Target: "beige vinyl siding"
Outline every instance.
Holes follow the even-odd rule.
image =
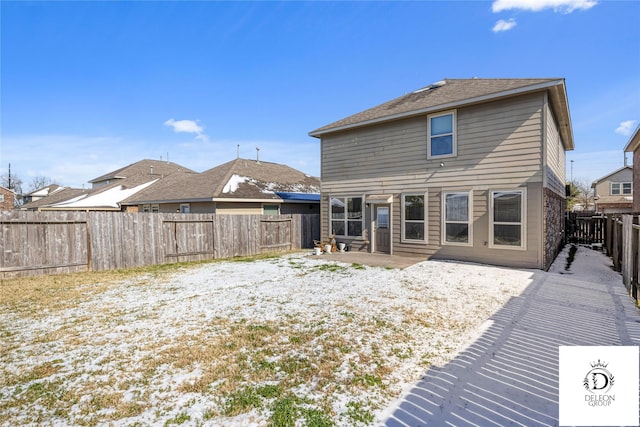
[[[607,177],[606,180],[603,180],[597,183],[595,189],[595,195],[602,197],[612,196],[611,191],[611,183],[624,183],[622,182],[633,183],[633,173],[631,168],[627,168],[620,171]],[[615,195],[615,197],[619,197],[622,195]]]
[[[262,203],[246,203],[240,202],[236,203],[230,202],[216,202],[216,214],[240,214],[261,215],[263,214]]]
[[[559,132],[556,121],[551,108],[547,105],[545,109],[545,161],[546,167],[545,186],[557,193],[564,196],[565,192],[564,185],[566,178],[566,155]]]
[[[392,249],[394,255],[403,255],[465,259],[490,263],[499,260],[503,264],[540,268],[542,261],[542,230],[541,213],[543,174],[543,120],[545,96],[539,93],[457,109],[457,158],[427,159],[427,115],[327,135],[323,137],[321,146],[322,170],[321,226],[323,239],[328,236],[328,205],[330,196],[361,195],[365,195],[392,194]],[[512,189],[527,188],[527,250],[489,249],[485,243],[489,240],[488,190],[493,189]],[[473,191],[473,247],[441,246],[441,191]],[[428,190],[428,243],[409,243],[401,241],[401,193],[422,193]],[[363,238],[353,241],[354,250],[368,250],[368,230]],[[365,228],[369,227],[370,219],[366,218]]]
[[[453,158],[427,160],[426,115],[379,125],[364,129],[328,135],[322,141],[322,186],[324,192],[338,193],[346,190],[379,191],[384,187],[395,188],[402,191],[413,191],[402,187],[412,181],[444,186],[466,180],[470,180],[479,185],[510,184],[526,181],[542,181],[542,149],[541,145],[543,98],[542,94],[534,94],[515,100],[498,101],[457,110],[457,134],[458,156]]]

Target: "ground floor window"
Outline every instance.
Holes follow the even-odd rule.
[[[472,245],[471,219],[471,192],[443,192],[443,217],[444,221],[443,228],[443,242],[449,244],[468,245]]]
[[[403,241],[412,241],[426,243],[427,239],[426,215],[426,194],[402,194],[402,215],[401,219],[402,223],[402,235]]]
[[[143,205],[142,211],[145,212],[159,212],[159,205],[157,204],[152,204],[154,205],[145,204],[147,205]]]
[[[363,224],[363,197],[332,197],[330,204],[330,215],[331,235],[350,237],[358,237],[362,236]]]
[[[508,191],[490,191],[490,230],[491,246],[495,247],[524,248],[524,221],[525,203],[524,190],[512,190]]]
[[[180,204],[180,213],[190,213],[190,204],[186,203],[188,204]]]

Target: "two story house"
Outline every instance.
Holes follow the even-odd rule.
[[[632,192],[632,212],[636,213],[640,212],[640,123],[631,136],[629,141],[623,151],[633,153]]]
[[[593,182],[591,186],[594,191],[594,202],[596,212],[605,214],[620,213],[631,213],[633,209],[633,170],[631,166],[625,166],[602,177]]]
[[[565,199],[565,151],[574,148],[565,79],[446,79],[312,131],[310,135],[321,139],[321,232],[323,240],[334,235],[338,241],[350,244],[353,250],[430,258],[451,259],[518,267],[549,269],[563,242]]]

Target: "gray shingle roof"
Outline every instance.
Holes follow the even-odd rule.
[[[178,164],[171,162],[146,159],[142,160],[108,173],[89,181],[91,183],[96,183],[108,180],[129,178],[135,176],[148,176],[151,174],[156,175],[159,177],[181,171],[194,172],[191,170]]]
[[[122,203],[129,205],[133,204],[186,201],[211,201],[215,199],[229,199],[280,200],[275,191],[287,192],[320,193],[320,179],[306,175],[302,172],[282,164],[244,159],[236,159],[200,173],[194,173],[174,174],[159,181],[148,188],[136,194]],[[237,185],[229,185],[231,181]]]
[[[559,84],[564,85],[564,80],[556,78],[528,79],[475,79],[446,79],[379,105],[337,121],[312,131],[309,135],[318,137],[323,134],[365,125],[454,107],[469,104],[491,100],[501,97],[529,91],[541,90]]]

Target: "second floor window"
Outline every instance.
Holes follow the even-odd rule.
[[[611,194],[614,195],[631,195],[632,193],[632,183],[630,182],[619,182],[615,183],[611,183]]]
[[[428,116],[428,158],[450,157],[455,156],[457,152],[456,143],[456,116],[454,111],[443,113]]]

